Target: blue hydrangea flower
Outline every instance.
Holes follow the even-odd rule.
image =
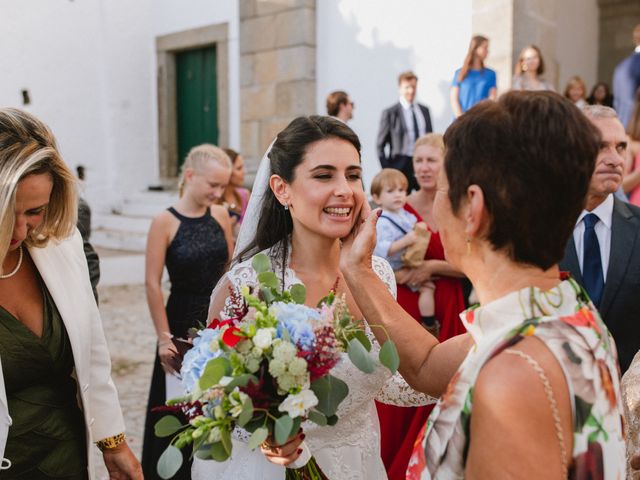
[[[193,341],[193,347],[185,354],[180,372],[183,386],[187,392],[191,392],[198,381],[208,361],[222,355],[223,351],[217,348],[215,352],[211,350],[211,343],[218,338],[220,333],[219,329],[202,329]]]
[[[313,328],[313,321],[320,320],[321,316],[317,310],[303,305],[292,303],[275,302],[271,305],[270,310],[273,315],[278,319],[276,338],[283,338],[283,331],[287,331],[290,340],[304,350],[311,350],[315,341],[315,336]]]

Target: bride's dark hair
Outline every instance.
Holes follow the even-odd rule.
[[[310,145],[321,140],[332,138],[344,140],[352,144],[360,156],[361,145],[357,135],[343,122],[331,117],[314,115],[307,117],[299,117],[295,119],[283,130],[279,133],[268,154],[272,174],[276,174],[289,184],[294,181],[294,173],[297,166],[301,164]],[[288,255],[288,239],[293,229],[293,225],[290,212],[279,203],[271,189],[267,188],[264,197],[254,239],[237,256],[237,260],[241,261],[258,252],[279,245],[279,251],[273,255],[282,255],[283,269]]]

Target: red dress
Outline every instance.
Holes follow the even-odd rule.
[[[429,406],[417,407],[397,407],[376,402],[381,431],[381,455],[386,468],[389,480],[405,480],[408,463],[418,436],[421,432],[433,407]],[[463,296],[462,285],[459,279],[450,277],[443,277],[434,281],[435,285],[435,315],[441,325],[439,341],[467,332],[458,315],[465,309]],[[397,285],[397,301],[406,311],[419,322],[420,318],[418,303],[419,292],[415,292],[404,285]],[[444,250],[438,232],[432,232],[431,239],[424,259],[444,260]],[[422,221],[421,216],[407,203],[404,208]]]

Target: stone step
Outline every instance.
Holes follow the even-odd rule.
[[[130,232],[146,234],[149,230],[152,218],[148,217],[134,217],[122,215],[110,214],[96,214],[92,219],[92,227],[95,231],[99,229],[106,230],[111,230],[130,231]]]
[[[145,217],[152,218],[164,209],[174,204],[178,199],[178,191],[163,191],[159,192],[149,191],[139,192],[127,196],[119,207],[113,212],[128,217]]]
[[[147,233],[134,232],[130,231],[100,228],[97,228],[92,230],[91,238],[91,242],[94,246],[114,250],[118,250],[122,251],[144,253],[146,245],[146,241]]]

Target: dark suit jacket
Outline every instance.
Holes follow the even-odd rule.
[[[393,165],[393,158],[402,154],[405,137],[408,133],[408,129],[403,116],[402,106],[399,102],[382,112],[377,140],[377,145],[378,157],[383,168],[391,167],[392,166],[397,168],[402,166]],[[421,104],[417,104],[425,120],[426,133],[432,132],[432,127],[429,109]],[[389,146],[389,154],[385,152],[387,145]]]
[[[621,201],[616,198],[614,204],[612,223],[610,257],[604,290],[599,310],[616,343],[621,369],[623,373],[627,370],[635,354],[640,348],[640,208]],[[566,247],[565,256],[560,265],[561,270],[570,271],[572,276],[582,285],[583,280],[572,235]]]

